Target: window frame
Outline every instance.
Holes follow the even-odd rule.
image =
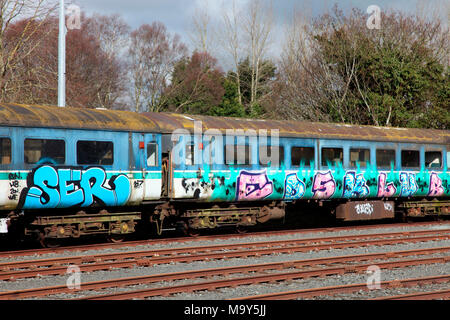
[[[412,149],[404,148],[404,149],[402,148],[400,152],[400,166],[402,170],[409,170],[420,169],[421,163],[421,161],[420,150],[411,148]],[[406,152],[412,152],[417,153],[418,157],[418,165],[416,166],[409,166],[403,165],[403,153]]]
[[[397,150],[394,148],[378,148],[377,146],[375,153],[375,158],[376,166],[377,168],[388,169],[390,170],[391,168],[391,164],[390,164],[387,166],[383,166],[378,163],[378,151],[384,151],[382,150],[389,151],[393,151],[394,153],[394,158],[393,156],[394,162],[394,171],[397,167]]]
[[[446,152],[446,164],[447,166],[446,165],[447,170],[450,169],[450,150],[447,149]],[[444,163],[444,158],[443,161]]]
[[[13,139],[12,141],[11,137],[5,136],[6,137],[0,136],[0,140],[9,140],[9,151],[10,159],[9,163],[3,163],[2,160],[2,154],[0,154],[0,166],[8,166],[12,164],[13,162]]]
[[[252,165],[252,146],[248,143],[244,143],[246,144],[239,143],[229,144],[225,143],[223,146],[224,160],[224,165],[228,167],[231,166],[244,166],[251,167]],[[245,147],[246,152],[246,156],[248,154],[248,160],[247,157],[244,159],[249,161],[248,162],[242,163],[238,163],[238,156],[239,152],[238,147]],[[234,160],[237,160],[232,163],[228,163],[227,154],[227,147],[229,146],[233,146],[234,148]]]
[[[184,146],[184,156],[185,154],[184,164],[186,167],[190,167],[195,166],[195,142],[193,141],[189,141],[191,142],[187,142]],[[188,147],[191,147],[191,150],[190,154],[192,154],[192,159],[191,163],[188,163]]]
[[[440,170],[444,168],[444,150],[435,150],[431,149],[429,150],[424,150],[424,167],[427,169],[438,169]],[[432,152],[436,153],[440,153],[440,166],[438,167],[428,167],[426,163],[426,154],[429,153],[434,153]]]
[[[76,140],[75,147],[75,161],[77,165],[84,166],[113,166],[115,163],[115,154],[114,141],[110,140],[103,140],[83,139],[79,139],[81,140]],[[94,142],[99,143],[97,142],[104,143],[110,143],[112,146],[112,163],[110,164],[92,163],[88,163],[84,164],[79,162],[78,144],[81,142],[90,142],[90,143]]]
[[[301,149],[312,149],[313,153],[312,154],[312,162],[315,163],[316,161],[315,156],[316,152],[316,148],[313,146],[301,146],[293,145],[290,150],[291,154],[291,159],[290,159],[292,168],[293,167],[300,167],[301,161],[302,160],[301,158],[298,164],[299,165],[293,163],[293,150],[294,148]],[[304,167],[309,168],[311,168],[311,159],[307,164],[305,160],[305,162]]]
[[[323,155],[324,149],[337,149],[341,150],[342,154],[341,164],[344,166],[344,162],[345,158],[344,153],[344,147],[326,146],[321,146],[320,151],[320,164],[322,168],[324,168],[328,167],[328,164],[326,162],[325,164],[323,163],[324,159]],[[336,162],[332,161],[334,162],[331,162],[331,165],[336,166]]]
[[[159,146],[157,142],[155,141],[149,141],[151,142],[147,142],[146,149],[146,157],[146,166],[151,168],[158,167],[159,165]],[[153,165],[149,165],[149,146],[151,145],[155,145],[155,164]]]
[[[360,167],[361,168],[367,168],[367,162],[371,162],[372,151],[370,147],[349,147],[348,152],[349,152],[348,156],[349,156],[348,162],[349,168],[357,168],[356,163],[355,161],[355,165],[352,165],[352,161],[351,156],[352,151],[358,150],[359,152],[364,151],[369,151],[368,160],[363,161],[365,162],[361,162],[359,159]],[[361,164],[363,163],[364,165],[363,167]]]
[[[261,167],[267,168],[271,167],[278,168],[282,166],[282,164],[286,165],[285,157],[286,157],[285,149],[284,145],[279,144],[281,145],[276,146],[268,145],[258,145],[258,165]],[[260,151],[262,147],[270,148],[270,155],[272,155],[272,148],[273,148],[277,147],[279,150],[279,161],[275,166],[272,162],[269,167],[269,161],[265,164],[261,163],[261,153]],[[269,155],[267,160],[270,160],[270,159]],[[251,155],[250,157],[250,163],[251,161]],[[281,150],[283,151],[281,153],[280,150]]]
[[[58,163],[55,165],[63,166],[67,164],[68,156],[68,149],[67,144],[68,146],[66,139],[62,138],[46,137],[33,137],[25,136],[23,140],[23,149],[22,147],[23,155],[23,163],[27,166],[34,166],[39,163],[40,160],[36,162],[32,163],[26,161],[25,156],[26,158],[26,141],[28,140],[32,140],[37,141],[35,140],[40,140],[45,141],[43,140],[52,141],[59,141],[64,143],[64,162],[60,163]]]

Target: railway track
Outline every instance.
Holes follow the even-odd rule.
[[[450,247],[442,248],[425,249],[367,254],[300,260],[287,261],[230,267],[205,269],[145,276],[115,279],[95,282],[83,283],[79,290],[70,289],[66,286],[57,286],[7,292],[0,292],[0,299],[18,299],[64,293],[72,293],[83,291],[148,284],[165,281],[171,281],[189,279],[198,279],[219,276],[226,276],[234,274],[257,273],[262,273],[275,270],[306,269],[294,272],[290,272],[277,275],[265,275],[249,278],[254,280],[252,284],[265,282],[297,279],[301,278],[316,277],[340,274],[364,272],[370,264],[364,264],[356,265],[355,262],[392,259],[410,256],[430,255],[450,251]],[[395,268],[416,265],[450,262],[450,256],[445,257],[434,257],[419,259],[408,259],[386,262],[376,262],[381,269]],[[147,291],[153,296],[159,294],[163,295],[184,292],[185,286],[171,286],[167,288],[154,291]],[[218,288],[228,282],[217,281]],[[211,289],[215,286],[214,282],[208,282]],[[198,290],[202,290],[205,284],[200,284]],[[236,282],[230,280],[230,286],[234,286]],[[195,291],[197,287],[189,288],[189,291]],[[319,266],[322,268],[312,269]]]
[[[141,299],[207,290],[213,292],[219,289],[266,283],[289,283],[297,279],[320,278],[339,275],[363,274],[370,265],[376,265],[382,269],[391,269],[442,264],[448,264],[450,260],[450,246],[440,247],[335,256],[324,258],[316,258],[265,263],[258,263],[227,267],[204,268],[185,271],[126,277],[117,274],[115,279],[97,281],[83,282],[80,289],[69,288],[65,285],[0,292],[0,300],[48,297],[59,294],[68,295],[63,299],[74,298],[102,300],[129,299]],[[0,281],[47,276],[66,275],[69,266],[76,265],[81,272],[141,267],[149,267],[160,264],[187,263],[201,261],[225,260],[235,258],[246,258],[303,252],[311,254],[321,250],[344,249],[364,247],[383,246],[445,240],[450,239],[450,229],[435,228],[435,230],[422,230],[368,234],[345,235],[285,240],[259,241],[247,238],[259,233],[227,236],[231,238],[237,237],[248,242],[229,244],[178,247],[166,249],[140,250],[128,252],[102,253],[83,256],[79,255],[55,258],[46,258],[0,263]],[[427,294],[426,292],[383,298],[390,299],[448,299],[446,289]],[[311,230],[276,231],[276,235],[296,233],[310,233]],[[424,283],[449,282],[439,277],[433,280],[429,276]],[[282,293],[275,297],[266,299],[296,299]],[[386,288],[396,285],[400,287],[409,285],[396,282],[388,282]],[[109,244],[108,248],[120,248],[128,243]],[[297,290],[300,298],[307,297],[307,291]],[[70,248],[69,252],[82,252],[86,249]],[[180,238],[196,242],[204,237],[194,238]],[[336,231],[336,229],[325,228],[319,232]],[[223,235],[207,237],[222,239],[228,237]],[[259,296],[246,296],[245,299],[259,299]],[[356,292],[342,288],[338,292]],[[56,252],[64,252],[66,248],[59,248]],[[162,239],[168,243],[175,239]],[[117,293],[111,294],[103,291],[110,292],[114,289]],[[426,223],[428,227],[436,223]],[[167,281],[171,282],[170,286],[165,285]],[[156,239],[152,244],[161,241]]]
[[[119,243],[107,243],[89,244],[63,247],[53,248],[47,248],[7,251],[0,251],[0,258],[10,258],[28,256],[39,256],[49,254],[55,254],[67,252],[83,252],[91,250],[114,249],[129,247],[145,246],[152,245],[161,245],[171,243],[197,242],[211,240],[211,241],[231,238],[244,239],[254,237],[265,237],[269,234],[275,236],[309,234],[329,232],[356,230],[366,230],[390,227],[394,227],[398,228],[405,227],[438,226],[446,224],[445,222],[417,222],[412,224],[408,223],[382,224],[363,226],[330,227],[322,228],[288,230],[252,232],[241,234],[209,235],[197,237],[181,237],[158,239],[131,241],[127,241]]]
[[[432,292],[421,292],[401,295],[382,297],[375,298],[370,300],[421,300],[442,299],[450,299],[450,289],[446,289],[448,290],[440,290]]]
[[[275,254],[301,252],[358,247],[377,245],[384,245],[428,241],[445,240],[450,239],[450,229],[434,230],[376,234],[302,239],[244,243],[225,245],[217,245],[194,247],[188,247],[116,253],[101,254],[88,256],[79,256],[0,263],[0,280],[11,280],[48,275],[62,275],[66,273],[68,265],[77,265],[82,273],[117,268],[131,268],[137,266],[149,266],[168,263],[202,261],[222,259],[239,258]]]
[[[331,296],[343,293],[350,293],[360,291],[368,291],[369,289],[366,283],[357,283],[359,284],[354,284],[317,288],[298,290],[294,291],[280,292],[269,294],[242,297],[235,299],[230,300],[286,300],[302,298],[312,298],[322,296]],[[435,276],[400,280],[386,281],[380,283],[381,287],[386,288],[411,287],[422,285],[441,283],[446,283],[450,282],[450,275],[441,275],[439,276]]]

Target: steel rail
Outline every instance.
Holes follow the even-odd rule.
[[[447,290],[441,290],[430,292],[422,292],[400,295],[383,297],[379,297],[370,299],[371,300],[421,300],[442,299],[450,299],[450,289],[445,289]]]
[[[96,263],[100,262],[153,257],[172,256],[186,253],[191,254],[206,252],[214,252],[228,250],[235,250],[247,248],[252,249],[267,247],[281,246],[286,247],[290,246],[303,245],[307,246],[316,245],[318,247],[327,243],[334,243],[337,241],[343,241],[347,242],[366,239],[389,238],[393,238],[403,236],[407,237],[412,236],[423,236],[431,234],[433,237],[443,235],[450,235],[450,229],[437,230],[433,230],[372,234],[342,236],[283,240],[229,244],[212,245],[193,247],[185,247],[151,250],[143,250],[139,251],[99,254],[84,256],[78,256],[55,258],[6,262],[0,263],[0,272],[16,269],[46,267],[68,264]]]
[[[290,300],[300,298],[310,298],[320,296],[331,296],[343,293],[352,293],[358,291],[369,291],[369,289],[366,282],[357,284],[334,286],[320,288],[316,288],[274,293],[261,295],[250,296],[231,299],[229,300]],[[385,281],[380,283],[381,288],[393,288],[413,286],[438,283],[445,283],[450,281],[450,275],[442,275],[436,276],[399,280]]]
[[[232,287],[234,288],[241,285],[250,285],[264,283],[274,283],[282,281],[289,281],[313,277],[319,277],[349,273],[365,272],[371,264],[364,264],[362,265],[355,265],[350,268],[346,266],[326,268],[302,271],[268,274],[221,280],[209,281],[197,283],[145,289],[108,294],[86,297],[76,300],[114,300],[143,299],[158,296],[166,296],[179,293],[189,293],[197,291],[212,290],[216,290],[220,288]],[[376,264],[382,269],[395,268],[414,265],[440,263],[448,261],[442,258],[427,258],[427,259],[387,262]],[[329,294],[333,292],[338,293],[345,288],[353,290],[357,287],[361,291],[361,284],[356,285],[331,287],[317,289],[313,296],[318,295]],[[434,280],[426,279],[426,281],[436,281],[446,282],[450,281],[450,275],[431,278]],[[389,282],[382,283],[382,285],[394,286],[403,285],[403,280],[396,280],[395,283]],[[309,290],[299,290],[294,292],[303,296]],[[363,286],[368,289],[366,282]],[[332,291],[337,288],[341,289],[338,291]],[[292,295],[292,291],[288,294]],[[262,296],[258,296],[258,300]]]
[[[227,275],[236,273],[257,272],[272,270],[280,270],[284,269],[309,267],[321,265],[329,265],[337,263],[344,263],[360,261],[371,261],[381,259],[390,259],[409,256],[426,255],[450,251],[450,246],[444,248],[422,249],[389,252],[364,254],[302,260],[297,260],[258,264],[219,268],[215,268],[172,273],[114,279],[83,283],[80,289],[69,289],[66,285],[1,292],[0,293],[0,300],[25,298],[32,297],[63,293],[72,293],[80,291],[101,289],[113,287],[118,287],[163,281],[187,279],[197,278],[206,276],[223,275]],[[346,272],[354,270],[353,266],[347,266]]]
[[[38,256],[48,254],[53,254],[67,252],[82,252],[92,250],[97,250],[115,248],[132,247],[144,245],[155,245],[180,242],[195,242],[209,240],[214,240],[236,238],[245,238],[252,237],[286,235],[297,234],[328,232],[335,232],[353,230],[367,230],[393,227],[391,228],[426,226],[437,226],[447,224],[446,222],[420,222],[418,223],[403,223],[381,224],[366,226],[357,226],[331,227],[308,229],[286,230],[254,232],[242,234],[210,235],[195,238],[189,237],[182,237],[159,239],[128,241],[120,243],[104,243],[54,248],[48,248],[8,251],[0,251],[0,258],[10,258],[22,256]]]
[[[286,247],[279,247],[249,250],[219,252],[215,253],[197,254],[190,254],[177,256],[161,257],[153,257],[151,252],[147,252],[152,258],[143,259],[142,253],[133,259],[105,262],[95,262],[91,264],[82,264],[85,257],[79,257],[79,261],[71,259],[71,262],[76,261],[80,262],[78,266],[81,272],[90,272],[102,270],[110,270],[114,268],[128,268],[138,266],[151,266],[165,263],[203,261],[234,258],[243,258],[252,256],[255,257],[277,253],[286,253],[303,252],[317,250],[339,249],[353,247],[357,247],[375,245],[383,245],[403,243],[419,242],[435,240],[449,239],[450,235],[432,236],[395,239],[373,240],[369,240],[357,242],[349,242],[304,246]],[[0,280],[13,280],[21,278],[27,278],[48,275],[64,275],[67,271],[67,265],[65,266],[42,268],[34,268],[16,271],[0,273]],[[92,259],[87,260],[92,262]],[[135,260],[138,258],[142,260]]]

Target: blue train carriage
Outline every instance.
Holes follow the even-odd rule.
[[[174,120],[184,118],[182,128],[173,137],[173,195],[175,199],[194,199],[197,206],[188,209],[182,214],[192,228],[209,228],[227,224],[250,225],[284,216],[286,203],[300,205],[313,202],[321,206],[326,204],[339,220],[359,220],[393,218],[396,212],[405,215],[450,214],[450,178],[448,172],[450,165],[450,135],[449,131],[310,123],[290,121],[275,121],[232,119],[197,116],[171,115]],[[207,202],[211,205],[200,208],[198,204]],[[272,159],[271,154],[278,154],[278,159]]]
[[[306,205],[325,206],[340,219],[353,220],[393,217],[395,210],[411,215],[448,212],[450,144],[449,131],[368,127],[288,121],[248,120],[161,113],[137,114],[133,112],[0,104],[0,234],[11,233],[22,227],[27,235],[35,235],[40,239],[54,239],[101,233],[106,234],[114,241],[122,240],[124,235],[134,232],[137,223],[144,225],[151,223],[159,234],[164,228],[180,227],[187,231],[224,226],[248,226],[284,217],[286,206],[298,205],[299,211]]]
[[[46,239],[76,237],[91,234],[105,233],[114,241],[123,239],[124,235],[134,232],[136,224],[142,219],[142,210],[140,206],[145,202],[154,203],[160,200],[162,179],[160,150],[161,138],[160,130],[156,124],[146,117],[140,117],[133,113],[98,110],[3,104],[0,107],[0,233],[13,232],[35,235],[40,240]]]

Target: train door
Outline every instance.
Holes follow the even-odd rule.
[[[153,134],[143,134],[143,140],[140,141],[140,149],[143,156],[143,165],[141,166],[143,179],[142,183],[144,184],[144,200],[153,200],[160,199],[161,195],[162,177],[162,166],[160,142],[160,136]]]
[[[172,150],[172,146],[171,135],[166,134],[162,136],[161,144],[162,148],[161,152],[162,162],[162,168],[161,166],[162,174],[162,179],[161,198],[169,198],[172,194],[172,181],[173,175],[172,156],[171,152]]]
[[[0,210],[15,208],[19,200],[20,191],[19,184],[25,182],[25,180],[19,180],[20,176],[20,172],[8,172],[12,168],[13,153],[16,148],[13,147],[13,139],[11,130],[8,128],[0,127],[0,189],[3,192],[0,192]],[[0,222],[0,235],[2,232],[1,220]],[[5,224],[7,220],[3,220]],[[4,228],[7,226],[3,224]]]

